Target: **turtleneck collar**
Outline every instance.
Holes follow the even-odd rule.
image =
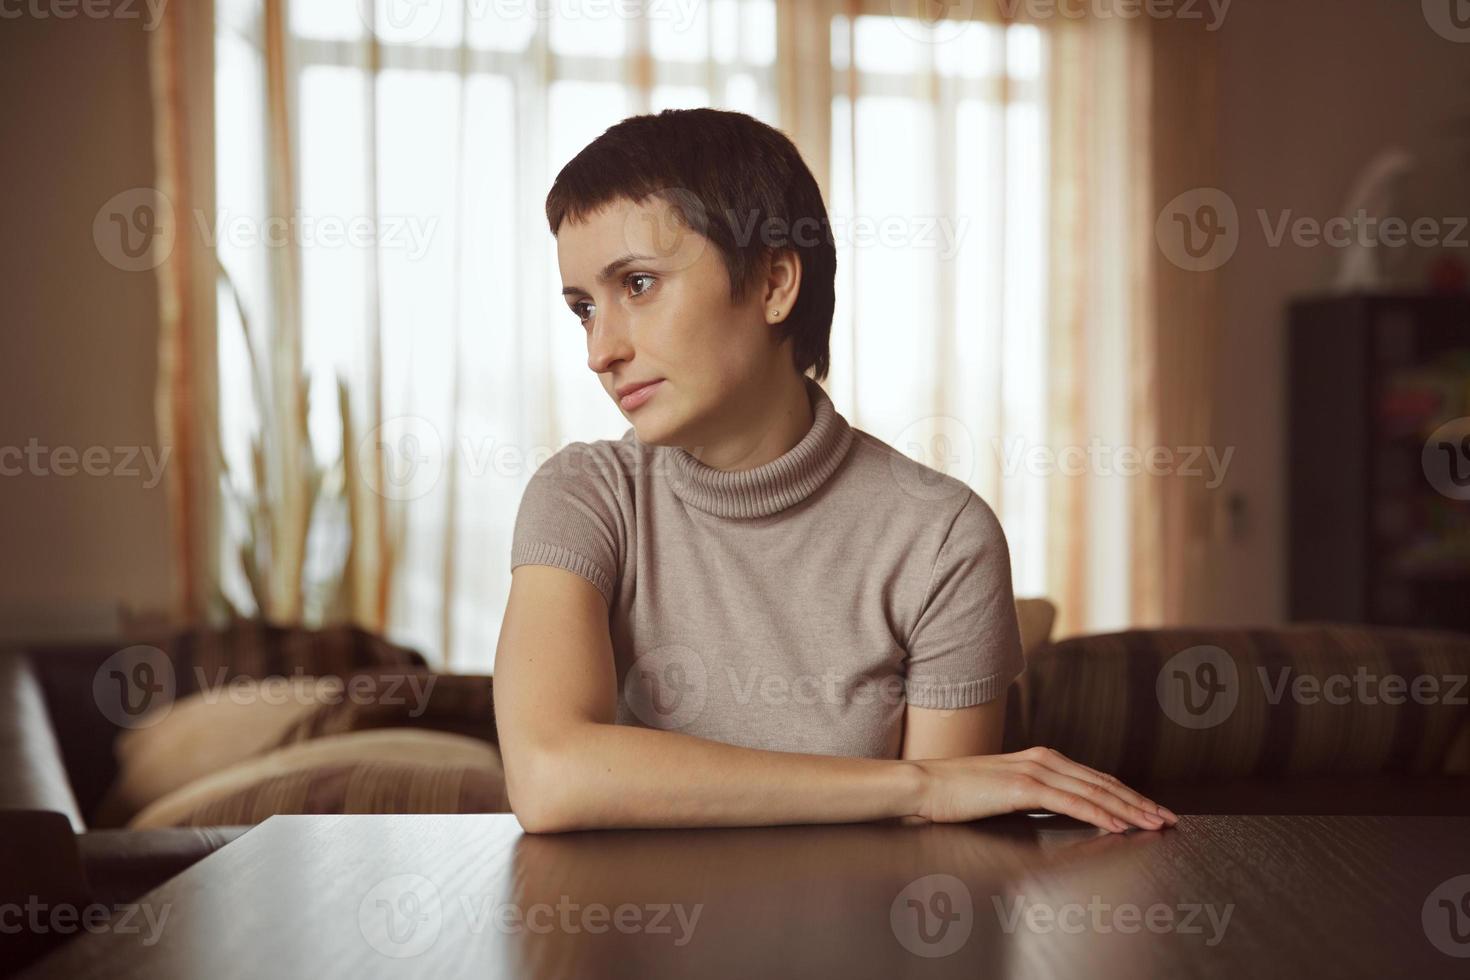
[[[814,422],[798,444],[777,458],[759,467],[741,471],[727,471],[710,467],[681,447],[656,447],[664,462],[659,472],[667,473],[671,489],[683,502],[720,518],[755,518],[773,515],[809,497],[828,479],[845,458],[853,440],[853,431],[844,417],[837,412],[828,394],[813,378],[801,376],[810,396]]]

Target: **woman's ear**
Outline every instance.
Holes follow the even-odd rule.
[[[801,263],[799,255],[793,250],[788,249],[771,253],[767,266],[765,298],[765,316],[768,323],[779,323],[788,318],[799,294],[801,275]]]

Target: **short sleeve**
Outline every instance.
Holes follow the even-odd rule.
[[[999,522],[985,501],[971,491],[950,527],[937,555],[924,605],[908,643],[908,668],[905,686],[907,702],[918,707],[948,709],[968,707],[1000,698],[1024,666],[1011,578],[1009,550]]]
[[[513,533],[510,570],[527,563],[561,567],[591,581],[611,607],[621,560],[621,509],[619,505],[617,471],[608,453],[595,445],[573,441],[549,458],[534,472],[523,491]]]

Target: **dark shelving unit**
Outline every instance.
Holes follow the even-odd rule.
[[[1289,617],[1295,620],[1323,620],[1470,630],[1470,503],[1438,492],[1425,474],[1421,457],[1430,434],[1441,424],[1470,414],[1470,295],[1377,294],[1302,298],[1290,304],[1286,379],[1288,415],[1286,447]]]

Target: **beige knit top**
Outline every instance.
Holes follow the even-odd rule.
[[[764,466],[736,472],[713,469],[682,448],[643,445],[630,427],[621,439],[569,443],[534,472],[523,493],[513,534],[511,568],[527,563],[558,566],[589,579],[606,598],[619,690],[617,722],[674,730],[752,748],[895,759],[901,747],[904,706],[959,709],[1000,697],[1023,666],[1005,536],[991,508],[965,484],[919,463],[847,422],[818,383],[806,377],[815,422],[797,446]]]

